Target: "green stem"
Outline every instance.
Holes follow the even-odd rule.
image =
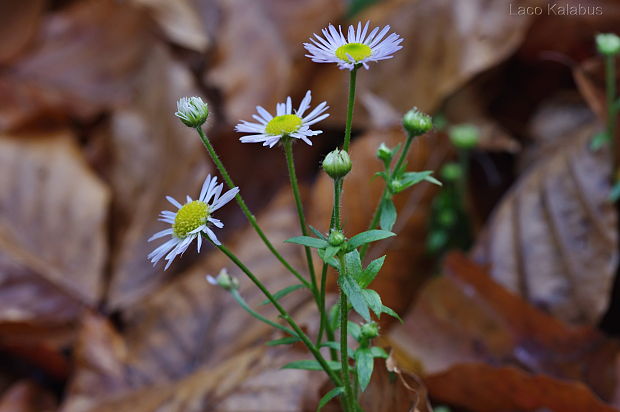
[[[288,328],[284,326],[274,322],[266,318],[252,309],[243,298],[236,289],[232,289],[231,293],[233,297],[241,307],[245,310],[251,315],[257,319],[275,328],[283,331],[293,336],[297,336],[295,332]]]
[[[412,143],[414,139],[413,135],[408,134],[403,150],[401,151],[398,159],[394,167],[386,170],[387,175],[386,178],[386,183],[383,192],[375,209],[368,230],[372,230],[376,228],[379,223],[381,214],[381,205],[383,200],[392,196],[389,189],[388,183],[403,164],[408,155]],[[363,260],[370,244],[364,244],[360,251],[360,258]]]
[[[285,155],[289,174],[291,187],[293,192],[300,226],[302,235],[307,236],[308,232],[305,216],[297,179],[292,148],[293,140],[289,137],[285,137],[284,140]],[[306,246],[304,246],[306,258],[311,280],[312,290],[318,305],[320,306],[318,289],[316,281],[316,276],[310,248]]]
[[[348,333],[347,329],[348,323],[348,301],[346,295],[341,288],[340,293],[340,352],[342,379],[345,391],[345,401],[348,410],[353,410],[352,407],[355,401],[354,394],[353,395],[350,379],[348,353]],[[342,252],[339,256],[340,262],[340,276],[346,276],[346,266]]]
[[[350,143],[353,112],[355,100],[356,82],[356,77],[358,66],[356,65],[350,72],[349,93],[348,97],[347,116],[345,128],[345,133],[343,146],[343,150],[348,152]]]
[[[612,153],[614,161],[614,167],[615,169],[619,167],[616,151],[617,147],[615,136],[616,120],[616,111],[614,107],[614,103],[616,94],[616,84],[615,61],[615,56],[606,56],[605,60],[606,70],[606,86],[607,120],[607,131],[610,141]]]
[[[240,194],[237,194],[235,198],[239,206],[253,228],[270,251],[282,264],[286,268],[306,287],[312,291],[312,288],[309,282],[305,279],[289,264],[268,239],[258,224],[255,217],[251,212]],[[219,158],[214,148],[200,126],[196,128],[203,144],[206,148],[209,154],[229,188],[236,187],[225,167]]]
[[[333,222],[332,227],[337,230],[341,230],[341,219],[340,215],[341,207],[341,199],[343,179],[341,178],[334,180],[334,189]]]
[[[329,366],[317,347],[311,342],[309,338],[280,304],[253,273],[239,260],[233,252],[223,245],[217,245],[218,249],[222,251],[234,264],[238,266],[261,291],[276,309],[280,314],[280,315],[291,327],[294,331],[296,336],[300,338],[335,385],[340,387],[341,381],[339,378]]]

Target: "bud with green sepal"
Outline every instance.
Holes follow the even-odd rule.
[[[175,114],[187,127],[198,128],[204,124],[208,118],[209,112],[207,103],[204,103],[200,97],[182,97],[177,103],[177,111]]]
[[[344,243],[346,239],[345,236],[341,230],[332,229],[328,238],[328,242],[330,245],[335,247],[340,246]]]
[[[327,154],[322,163],[322,167],[327,174],[334,179],[339,179],[347,175],[350,171],[352,167],[352,163],[347,151],[336,149],[331,152]]]
[[[606,56],[614,56],[620,54],[620,38],[618,35],[611,33],[606,33],[604,34],[598,34],[596,37],[596,43],[598,52]]]
[[[217,285],[228,291],[238,290],[239,286],[239,281],[235,278],[229,275],[226,269],[224,267],[215,278],[207,274],[207,281],[213,285]]]
[[[432,118],[428,115],[420,111],[414,107],[405,114],[402,121],[403,126],[410,136],[415,137],[425,134],[433,128]]]

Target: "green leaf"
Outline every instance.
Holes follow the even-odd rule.
[[[354,310],[367,321],[370,321],[370,313],[362,290],[356,280],[346,273],[343,275],[339,276],[340,287],[349,300]]]
[[[397,212],[393,201],[389,198],[385,198],[381,201],[380,210],[380,228],[387,231],[391,231],[396,221],[397,217]]]
[[[380,296],[376,291],[369,289],[365,289],[361,291],[367,304],[374,313],[379,317],[383,311],[383,307]]]
[[[292,292],[305,287],[301,284],[296,284],[287,287],[273,294],[273,297],[277,300],[278,300]],[[270,299],[266,299],[260,303],[263,305],[270,303]]]
[[[320,344],[319,347],[327,347],[336,350],[336,351],[340,351],[340,344],[339,342],[331,341],[327,341]],[[347,348],[347,352],[349,357],[353,358],[354,354],[351,348]]]
[[[374,358],[388,358],[388,355],[383,348],[379,347],[371,347],[370,349],[371,353]]]
[[[334,257],[340,251],[340,247],[336,246],[328,246],[325,250],[324,257],[323,255],[323,260],[326,261]]]
[[[384,305],[382,305],[382,313],[385,313],[397,319],[402,323],[403,323],[403,321],[400,317],[395,311],[388,307]]]
[[[377,275],[383,264],[385,260],[386,256],[385,255],[372,261],[364,270],[360,278],[358,278],[358,282],[363,289],[370,285]]]
[[[609,197],[611,201],[615,203],[619,198],[620,200],[620,182],[616,182],[612,187]]]
[[[336,387],[323,396],[319,402],[317,409],[317,412],[321,412],[319,411],[331,400],[337,396],[338,396],[345,392],[343,387]]]
[[[347,325],[348,333],[352,336],[353,336],[356,341],[359,341],[361,332],[361,328],[358,324],[351,321],[348,321]]]
[[[363,269],[362,268],[361,260],[359,252],[356,250],[352,250],[354,251],[348,253],[344,256],[346,269],[347,270],[347,274],[351,276],[358,281],[359,277],[361,277]]]
[[[334,331],[338,329],[340,321],[340,300],[338,300],[330,309],[328,315],[329,322],[331,327]]]
[[[373,370],[374,364],[374,358],[370,349],[368,348],[360,348],[355,352],[356,366],[357,376],[361,391],[363,392],[369,384]]]
[[[393,191],[396,193],[399,193],[416,184],[428,179],[433,172],[431,171],[422,171],[418,172],[405,172],[399,175],[400,184],[397,190]],[[442,184],[437,181],[440,185]],[[431,178],[435,180],[437,179]]]
[[[608,135],[607,131],[601,131],[594,136],[590,144],[590,149],[595,151],[599,149],[611,140]]]
[[[340,270],[340,266],[338,261],[339,260],[332,256],[333,257],[326,256],[327,247],[326,249],[318,249],[317,252],[320,258],[325,262],[339,271]]]
[[[309,227],[314,234],[319,238],[327,241],[327,237],[326,236],[311,225],[309,225]]]
[[[318,361],[313,359],[309,360],[304,360],[294,361],[287,364],[281,367],[281,369],[297,369],[317,371],[323,370],[322,366],[320,365]],[[332,370],[340,370],[341,365],[340,362],[332,361],[325,361]]]
[[[269,341],[265,344],[268,346],[275,346],[289,344],[295,343],[301,341],[299,337],[290,336],[292,337],[287,337],[279,339]]]
[[[293,243],[318,249],[326,248],[329,245],[327,241],[308,236],[297,236],[299,237],[294,237],[284,241],[288,243]]]
[[[427,176],[424,180],[431,183],[435,184],[439,186],[443,186],[443,183],[437,179],[432,176]]]
[[[395,234],[389,231],[381,230],[370,230],[365,232],[360,233],[354,236],[349,240],[348,244],[351,249],[354,249],[362,245],[372,242],[384,239],[390,237],[395,236]]]

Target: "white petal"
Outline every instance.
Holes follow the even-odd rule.
[[[175,206],[179,209],[183,206],[180,203],[170,196],[166,196],[166,198],[171,204]]]

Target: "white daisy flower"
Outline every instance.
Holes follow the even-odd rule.
[[[212,217],[212,213],[233,199],[240,190],[236,187],[221,195],[224,183],[217,184],[217,178],[208,175],[203,185],[198,200],[194,200],[187,195],[186,204],[182,205],[172,197],[166,196],[167,200],[179,210],[175,212],[169,211],[161,211],[159,220],[172,226],[155,234],[148,240],[150,241],[170,235],[170,239],[158,247],[147,256],[154,265],[163,258],[167,261],[165,269],[169,267],[176,256],[183,254],[187,249],[193,240],[197,240],[197,249],[200,253],[204,234],[216,245],[221,244],[210,227],[214,226],[221,229],[224,225],[221,221]]]
[[[340,69],[353,70],[355,66],[360,64],[369,69],[368,63],[392,58],[394,53],[402,48],[400,45],[403,40],[399,35],[393,33],[385,37],[391,26],[386,26],[382,29],[376,27],[368,35],[369,21],[363,28],[360,21],[356,29],[349,25],[347,37],[343,34],[340,25],[337,29],[332,25],[322,31],[324,38],[314,33],[315,38],[310,38],[311,43],[304,43],[304,47],[309,52],[306,56],[318,63],[337,63]]]
[[[278,143],[281,138],[288,136],[302,140],[309,145],[313,143],[307,138],[323,133],[319,130],[311,130],[310,126],[326,118],[330,114],[324,113],[329,107],[326,102],[322,102],[306,115],[303,114],[309,109],[311,100],[311,92],[308,90],[297,110],[293,113],[291,97],[287,98],[286,103],[278,103],[276,109],[276,117],[272,116],[267,110],[260,106],[256,107],[258,113],[251,116],[260,123],[244,121],[236,125],[235,130],[242,133],[250,133],[252,134],[241,137],[240,141],[244,143],[258,143],[262,142],[264,146],[272,147]]]

